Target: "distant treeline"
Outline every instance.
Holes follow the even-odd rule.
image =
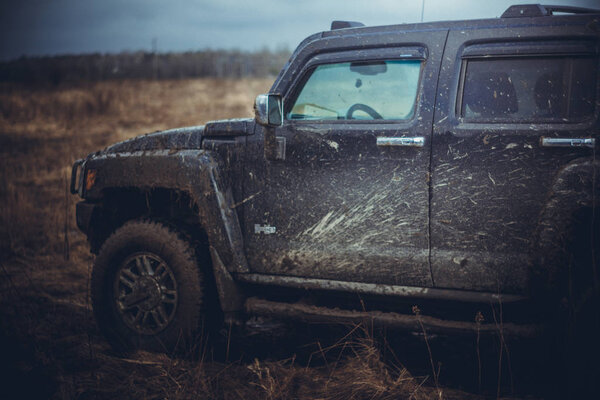
[[[9,82],[58,84],[67,82],[96,81],[115,79],[177,79],[201,77],[233,78],[250,77],[264,77],[276,75],[291,55],[287,48],[273,51],[265,49],[254,52],[232,50],[209,50],[179,53],[124,52],[117,54],[102,54],[70,55],[46,57],[24,57],[11,61],[0,63],[0,81]]]

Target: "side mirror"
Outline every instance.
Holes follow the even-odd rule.
[[[254,105],[255,115],[255,119],[258,124],[268,127],[274,127],[281,126],[283,122],[283,109],[281,96],[274,94],[262,94],[257,96]]]
[[[285,159],[285,138],[277,138],[275,132],[274,128],[283,125],[283,108],[281,96],[274,94],[262,94],[257,96],[254,105],[256,122],[264,127],[264,158],[272,161]]]

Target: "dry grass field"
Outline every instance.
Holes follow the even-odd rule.
[[[388,362],[368,331],[360,327],[317,353],[307,361],[298,361],[294,348],[249,358],[218,356],[219,350],[208,350],[182,357],[141,352],[125,357],[114,354],[100,335],[92,318],[88,295],[90,269],[93,260],[84,237],[76,228],[74,213],[75,196],[69,195],[67,187],[71,164],[74,160],[114,142],[143,133],[174,127],[202,124],[212,119],[251,116],[254,96],[269,89],[270,80],[227,80],[201,79],[177,81],[133,81],[103,82],[71,87],[33,88],[3,84],[0,91],[0,398],[111,399],[117,398],[156,399],[397,399],[480,398],[474,395],[447,388],[436,389],[432,379],[425,376],[414,377],[398,362]],[[430,362],[428,353],[422,352],[423,363],[428,367]]]

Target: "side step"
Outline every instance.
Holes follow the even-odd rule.
[[[449,321],[422,315],[409,315],[390,312],[344,310],[336,308],[330,308],[294,303],[275,302],[253,297],[247,299],[245,303],[245,309],[247,313],[260,316],[308,322],[354,324],[366,322],[379,326],[386,326],[414,332],[422,332],[421,324],[427,333],[458,335],[476,335],[478,330],[480,334],[501,334],[507,336],[530,338],[539,336],[542,328],[538,325],[518,325],[513,323],[493,324],[476,324],[475,322]]]

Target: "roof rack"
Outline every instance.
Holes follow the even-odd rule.
[[[344,21],[336,20],[331,22],[331,30],[335,30],[347,28],[363,27],[366,26],[362,23],[354,21]]]
[[[600,13],[600,10],[587,8],[566,6],[543,5],[539,4],[523,4],[521,5],[511,5],[501,16],[501,18],[535,17],[548,16],[554,15],[554,13],[587,14]]]
[[[600,9],[595,9],[579,7],[552,5],[530,4],[511,5],[501,16],[501,18],[539,17],[546,16],[551,16],[555,13],[576,14],[600,14]],[[331,24],[331,30],[336,30],[350,28],[362,27],[366,26],[362,22],[352,21],[334,20]]]

